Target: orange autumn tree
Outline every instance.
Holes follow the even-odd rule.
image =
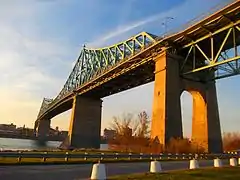
[[[130,113],[126,114],[123,114],[122,117],[113,116],[113,121],[111,124],[111,129],[115,131],[116,132],[115,139],[111,140],[109,144],[113,144],[117,145],[122,149],[124,148],[127,152],[129,149],[129,145],[132,143],[133,139],[132,134],[136,132],[137,126],[134,121],[134,115]]]
[[[227,132],[223,133],[223,143],[224,151],[230,151],[239,150],[240,148],[240,133],[238,132],[230,132],[226,133]]]
[[[143,111],[138,114],[136,118],[133,114],[129,113],[127,114],[123,114],[122,117],[113,117],[113,121],[111,124],[111,129],[115,131],[116,135],[115,139],[109,141],[110,147],[111,148],[117,150],[127,151],[138,152],[157,152],[155,153],[162,151],[162,150],[163,149],[159,148],[160,144],[155,142],[149,138],[150,130],[150,122],[149,117],[145,110]]]
[[[166,152],[175,153],[202,153],[204,152],[204,148],[200,147],[193,143],[187,138],[171,138],[169,142],[167,144],[165,150]]]
[[[150,139],[150,119],[146,111],[141,111],[135,118],[134,114],[128,113],[129,114],[124,114],[120,117],[113,117],[113,121],[110,126],[113,131],[117,132],[115,138],[109,141],[108,141],[110,149],[124,151],[129,152],[156,153],[164,152],[177,153],[197,153],[204,152],[204,149],[193,144],[192,144],[190,140],[186,138],[171,138],[169,142],[166,145],[164,149],[157,139]]]

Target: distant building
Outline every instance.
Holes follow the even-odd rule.
[[[67,137],[68,135],[68,131],[60,131],[60,135],[63,137]]]
[[[116,135],[116,131],[115,130],[107,129],[105,127],[104,131],[103,138],[107,140],[114,139]]]
[[[12,131],[12,132],[16,131],[16,124],[15,126],[12,122],[11,124],[0,124],[0,130],[3,131]]]
[[[17,128],[17,129],[16,133],[23,136],[26,136],[31,137],[29,136],[34,136],[34,130],[29,128],[27,128],[25,126],[21,127]]]

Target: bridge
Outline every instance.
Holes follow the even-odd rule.
[[[145,32],[141,33],[115,45],[97,49],[83,47],[75,65],[67,80],[59,94],[53,99],[44,98],[34,127],[36,134],[40,139],[44,137],[50,127],[51,118],[67,110],[72,109],[71,119],[69,129],[68,137],[64,142],[65,146],[80,148],[99,148],[100,138],[102,102],[101,98],[138,86],[150,82],[154,81],[154,91],[152,117],[151,138],[157,139],[164,145],[168,142],[171,137],[183,137],[182,126],[180,96],[183,91],[191,92],[193,99],[192,138],[192,142],[204,148],[208,152],[222,152],[222,144],[221,131],[215,81],[219,79],[236,75],[240,73],[240,50],[239,46],[240,40],[240,1],[238,0],[229,4],[180,31],[161,37]]]

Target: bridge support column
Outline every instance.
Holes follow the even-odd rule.
[[[155,76],[154,93],[152,119],[151,136],[154,140],[156,137],[163,146],[172,138],[183,138],[182,128],[181,109],[180,99],[181,93],[185,90],[191,93],[193,100],[192,139],[193,144],[197,145],[204,148],[206,152],[222,152],[222,142],[218,108],[216,89],[215,82],[204,83],[197,81],[205,75],[207,76],[210,74],[200,74],[194,73],[190,76],[192,80],[187,80],[180,77],[179,68],[179,57],[170,54],[166,52],[164,52],[155,59]]]
[[[49,136],[50,126],[50,120],[48,119],[42,119],[44,120],[40,120],[37,122],[35,124],[36,128],[35,126],[36,131],[35,134],[36,132],[36,137],[37,137],[39,141],[46,141],[48,134]]]
[[[222,153],[223,151],[223,145],[221,133],[221,126],[219,117],[219,113],[217,97],[216,86],[215,82],[211,82],[213,83],[209,83],[207,87],[206,98],[207,104],[207,108],[208,116],[207,114],[208,122],[208,151],[211,152],[218,153]]]
[[[155,74],[154,95],[153,104],[152,121],[151,134],[151,138],[157,139],[164,146],[169,141],[171,137],[183,137],[182,128],[181,112],[180,99],[180,93],[179,71],[177,57],[174,57],[166,52],[161,53],[155,60]]]
[[[221,131],[218,108],[217,97],[215,82],[202,83],[198,82],[183,80],[183,83],[184,89],[191,93],[193,100],[193,106],[192,129],[192,137],[191,139],[194,144],[205,149],[206,152],[210,152],[217,153],[222,152],[222,142]]]
[[[100,148],[101,136],[100,137],[101,123],[102,100],[100,99],[92,99],[84,97],[79,96],[75,96],[74,98],[71,117],[69,130],[67,139],[66,140],[61,146],[64,148]]]

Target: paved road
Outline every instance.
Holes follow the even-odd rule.
[[[21,179],[46,180],[74,180],[87,179],[90,177],[92,165],[88,164],[84,165],[47,165],[25,166],[0,166],[0,180],[17,180]],[[108,176],[124,174],[138,173],[149,172],[149,163],[144,162],[142,163],[126,163],[106,164],[106,170]],[[189,166],[189,161],[176,161],[168,162],[166,161],[161,163],[164,171],[180,169],[187,169]],[[201,167],[213,166],[213,161],[205,160],[199,162]],[[227,165],[229,162],[225,160],[222,164]]]

